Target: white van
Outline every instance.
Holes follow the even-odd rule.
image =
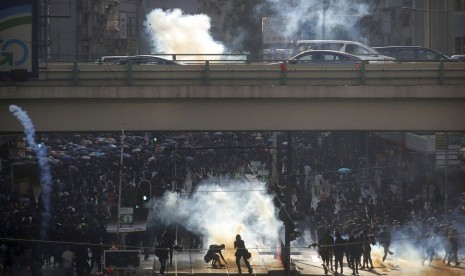
[[[332,50],[351,54],[359,57],[364,60],[383,61],[390,61],[395,60],[394,58],[387,56],[381,54],[372,48],[361,43],[352,41],[338,40],[298,40],[295,45],[294,52],[296,54],[304,51],[311,50]]]

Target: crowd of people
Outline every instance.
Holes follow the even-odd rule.
[[[38,142],[47,146],[51,177],[50,214],[44,214],[44,203],[38,178],[37,158],[28,146],[21,147],[14,141],[1,147],[9,146],[8,153],[1,156],[0,193],[0,252],[2,272],[25,268],[38,272],[43,265],[63,266],[70,255],[63,252],[71,251],[74,255],[73,266],[78,275],[85,275],[94,270],[102,271],[101,257],[104,250],[108,249],[115,238],[106,231],[108,222],[114,218],[118,202],[123,206],[143,206],[149,190],[152,197],[161,197],[165,191],[181,191],[187,194],[192,193],[199,182],[207,180],[214,184],[216,179],[241,179],[246,174],[256,174],[251,167],[251,161],[262,163],[270,175],[265,178],[276,197],[277,208],[282,207],[287,188],[291,190],[290,219],[295,222],[298,231],[309,234],[297,238],[296,242],[318,242],[329,233],[337,241],[339,236],[360,239],[363,232],[378,239],[382,228],[387,227],[394,238],[402,234],[422,244],[426,234],[436,237],[463,226],[459,223],[465,211],[459,192],[450,197],[446,211],[439,183],[421,183],[430,179],[421,175],[412,180],[398,179],[399,172],[409,165],[407,159],[399,166],[399,150],[405,150],[378,137],[362,133],[314,132],[294,132],[291,146],[293,163],[292,174],[287,173],[288,139],[287,133],[253,132],[126,133],[38,134]],[[128,237],[127,245],[150,247],[159,242],[169,225]],[[454,246],[448,246],[449,256],[456,256]],[[119,182],[125,191],[119,200]],[[272,178],[273,165],[277,170],[277,179]],[[354,258],[352,268],[360,267]],[[185,241],[188,246],[201,246]],[[190,238],[199,242],[193,233]],[[338,168],[349,168],[341,173]],[[342,263],[337,261],[338,267],[342,269]],[[334,250],[334,257],[341,255]],[[450,187],[454,186],[450,177]],[[150,251],[145,251],[146,258]]]

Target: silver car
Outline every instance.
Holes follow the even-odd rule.
[[[357,56],[341,52],[329,50],[310,50],[308,51],[304,51],[293,57],[289,61],[290,64],[355,64],[361,64],[365,61],[363,59]]]
[[[297,53],[308,50],[331,50],[345,53],[360,57],[361,59],[375,62],[382,61],[391,61],[395,60],[394,58],[381,54],[372,48],[359,42],[342,40],[297,40],[295,46],[295,53]]]

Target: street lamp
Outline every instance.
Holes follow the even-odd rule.
[[[322,22],[322,38],[323,40],[326,39],[325,32],[325,23],[326,11],[329,7],[329,0],[324,0],[323,5]]]
[[[419,8],[415,7],[416,5],[416,1],[412,1],[412,7],[408,7],[404,6],[400,9],[402,10],[411,11],[417,11],[426,12],[425,14],[424,25],[424,41],[425,47],[429,48],[433,48],[431,46],[431,13],[434,12],[446,12],[448,11],[447,6],[447,0],[444,1],[444,9],[440,10],[436,9],[431,9],[431,0],[426,0],[424,1],[425,5],[425,8]],[[412,24],[412,43],[413,41],[413,21]]]
[[[118,197],[117,216],[117,221],[116,219],[117,227],[117,238],[118,244],[120,241],[120,225],[121,205],[122,187],[123,169],[123,165],[124,145],[124,137],[125,139],[124,131],[124,127],[122,130],[121,143],[120,162],[120,171],[119,184]]]

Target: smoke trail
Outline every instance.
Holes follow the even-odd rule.
[[[212,243],[225,244],[227,248],[231,248],[236,234],[240,234],[249,248],[267,245],[273,245],[278,239],[278,233],[282,223],[277,218],[277,212],[273,204],[272,196],[268,193],[264,183],[257,182],[249,183],[237,181],[232,181],[227,184],[218,185],[201,183],[189,198],[183,197],[175,193],[166,193],[163,198],[150,201],[148,205],[153,212],[149,213],[148,227],[153,226],[160,217],[167,224],[174,223],[182,225],[188,230],[204,237],[204,247]]]
[[[182,54],[224,54],[225,48],[220,42],[214,41],[210,34],[210,18],[206,15],[202,14],[192,15],[185,15],[180,9],[176,9],[164,11],[160,9],[155,9],[147,15],[144,25],[152,43],[153,50],[157,53]],[[202,57],[194,56],[191,59],[207,59]]]
[[[34,151],[38,158],[40,172],[41,192],[41,197],[44,210],[43,209],[42,217],[40,235],[42,239],[46,239],[50,216],[50,202],[51,180],[51,175],[48,161],[47,156],[47,147],[43,144],[37,144],[35,141],[35,129],[33,124],[26,112],[19,107],[15,105],[10,105],[9,108],[10,112],[19,120],[23,127],[27,143]]]

